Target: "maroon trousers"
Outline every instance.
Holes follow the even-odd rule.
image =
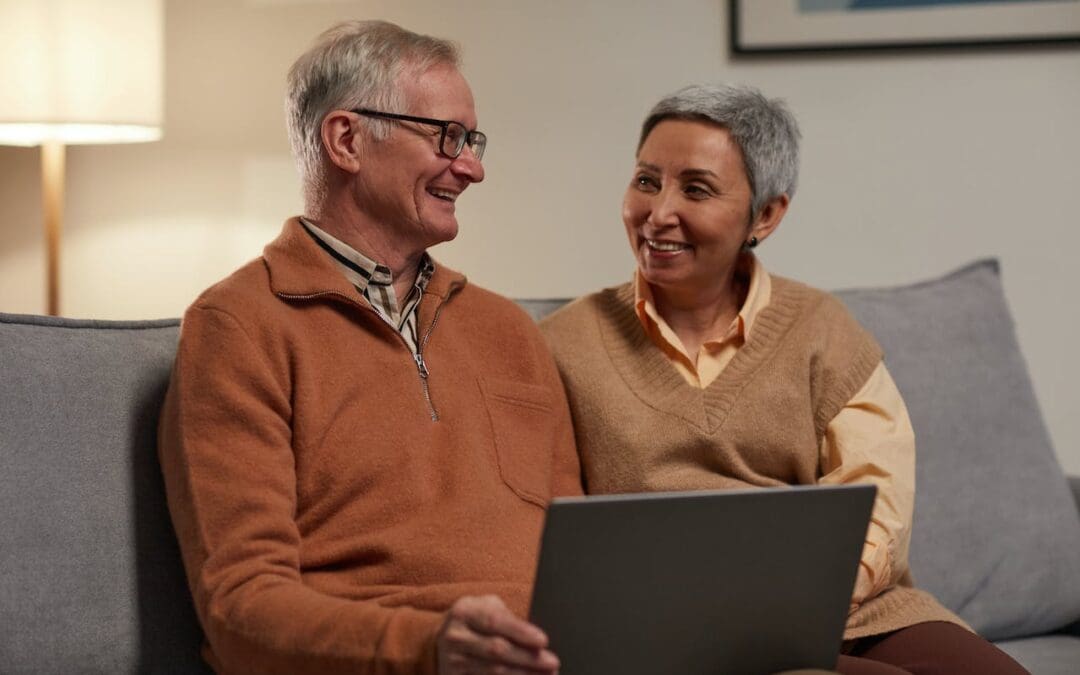
[[[848,645],[839,659],[836,670],[844,675],[948,675],[971,673],[983,675],[1029,675],[1027,671],[1008,655],[983,638],[957,625],[945,622],[925,622],[890,633],[859,639]]]

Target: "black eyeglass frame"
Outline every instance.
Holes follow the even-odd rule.
[[[482,159],[486,147],[487,137],[483,132],[476,130],[469,130],[462,124],[456,121],[435,119],[395,113],[391,113],[361,108],[350,111],[359,115],[405,121],[436,126],[440,128],[439,149],[440,153],[451,159],[459,157],[465,146],[469,146],[478,161]],[[459,127],[463,130],[456,147],[453,152],[448,152],[445,146],[448,130],[452,125]]]

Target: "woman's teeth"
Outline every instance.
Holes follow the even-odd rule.
[[[674,242],[664,242],[650,239],[646,239],[647,245],[653,250],[665,252],[673,252],[688,248],[688,245],[684,243]]]

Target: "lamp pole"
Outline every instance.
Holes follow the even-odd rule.
[[[60,314],[59,299],[60,273],[60,248],[63,218],[64,196],[65,149],[64,143],[57,141],[44,141],[41,147],[42,191],[46,246],[47,292],[47,311],[49,315],[56,316]]]

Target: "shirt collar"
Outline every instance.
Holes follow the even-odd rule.
[[[300,217],[300,223],[316,243],[332,257],[350,282],[354,284],[362,294],[369,284],[388,286],[392,281],[392,274],[389,268],[376,262],[323,230],[306,218]]]
[[[771,278],[760,261],[753,253],[745,252],[737,258],[735,274],[742,277],[748,281],[747,296],[735,319],[722,333],[711,337],[706,343],[726,341],[740,335],[744,341],[748,339],[755,320],[769,303],[771,296]],[[677,339],[673,340],[674,333],[657,311],[654,298],[649,285],[638,270],[634,276],[635,309],[639,319],[647,331],[657,331],[674,345],[681,344]]]
[[[744,339],[748,339],[755,320],[768,305],[771,299],[771,278],[758,258],[752,253],[747,252],[741,259],[749,276],[749,283],[747,297],[739,314],[743,321]]]
[[[393,276],[389,267],[382,265],[321,229],[308,219],[301,217],[299,221],[312,237],[337,263],[346,277],[363,294],[369,286],[392,286]],[[422,257],[414,286],[421,294],[429,282],[434,267],[430,256],[425,252]]]
[[[340,272],[340,265],[320,247],[296,216],[286,221],[279,236],[264,248],[263,257],[268,272],[272,292],[280,296],[309,297],[333,294],[348,298],[355,297],[355,286]],[[438,264],[426,254],[425,258],[432,268],[425,291],[444,299],[467,283],[464,275]],[[421,274],[425,271],[422,263]]]

